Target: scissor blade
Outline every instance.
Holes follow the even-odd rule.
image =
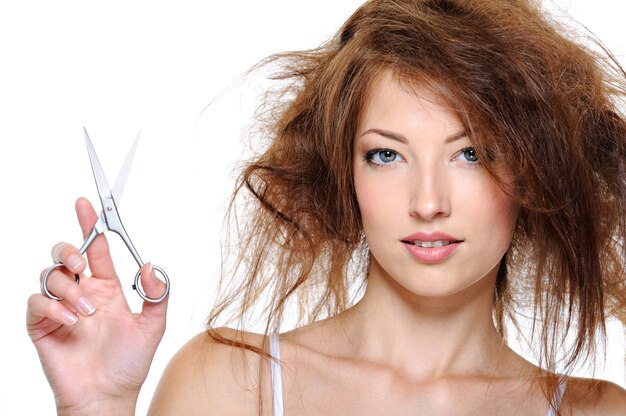
[[[112,189],[112,195],[115,202],[117,206],[119,206],[126,182],[129,175],[131,169],[138,144],[141,133],[141,131],[139,131],[133,144],[132,145],[120,170],[117,177]]]
[[[92,143],[86,130],[86,128],[84,128],[85,139],[92,169],[92,170],[101,202],[103,210],[110,204],[105,201],[112,198],[111,190],[108,184],[100,163]]]

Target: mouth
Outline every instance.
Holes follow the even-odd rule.
[[[459,240],[438,240],[432,241],[416,240],[410,241],[412,240],[402,240],[403,243],[417,246],[425,248],[437,248],[447,246],[451,244],[462,242]]]
[[[439,248],[462,242],[464,241],[442,231],[419,231],[403,237],[400,242],[410,245],[426,248]]]
[[[442,232],[434,231],[436,232],[418,232],[408,236],[401,240],[410,254],[419,262],[425,264],[438,264],[444,262],[456,252],[464,241]]]

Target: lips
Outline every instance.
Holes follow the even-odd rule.
[[[405,246],[410,254],[417,260],[422,263],[431,264],[441,263],[454,254],[463,241],[455,237],[439,231],[433,232],[418,232],[405,237],[401,241]]]
[[[422,245],[425,243],[436,243],[442,245],[447,245],[453,243],[461,242],[462,240],[450,235],[443,232],[439,231],[426,232],[420,231],[405,237],[400,241],[411,244]]]

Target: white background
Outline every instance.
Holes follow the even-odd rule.
[[[75,198],[82,195],[98,203],[82,135],[82,126],[88,129],[111,185],[127,150],[140,128],[143,134],[120,209],[125,225],[142,257],[166,269],[173,280],[167,330],[139,402],[137,414],[145,414],[152,392],[167,361],[184,342],[203,328],[218,271],[220,233],[225,203],[232,186],[231,170],[243,154],[242,139],[256,101],[259,79],[240,80],[240,75],[265,56],[275,52],[314,47],[332,35],[358,5],[359,0],[319,0],[315,2],[280,0],[226,2],[222,1],[58,1],[28,0],[0,2],[0,181],[2,193],[0,208],[3,300],[0,304],[0,415],[53,415],[54,401],[23,323],[28,294],[38,291],[38,275],[50,262],[50,247],[58,241],[83,242],[72,211]],[[625,63],[626,59],[625,29],[622,21],[626,8],[621,1],[561,0],[559,4],[598,35]],[[623,328],[612,323],[609,362],[605,371],[598,375],[624,385]],[[111,235],[116,263],[124,285],[129,288],[136,265],[118,239]],[[140,306],[135,293],[128,296],[135,310]]]

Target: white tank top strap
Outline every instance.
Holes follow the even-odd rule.
[[[270,359],[270,363],[271,379],[273,399],[273,416],[284,416],[283,406],[282,383],[280,359],[280,355],[279,334],[273,333],[269,335]]]
[[[564,396],[567,385],[567,381],[565,376],[561,376],[559,381],[559,385],[556,390],[550,404],[548,411],[547,416],[556,416],[558,408],[559,408],[561,403]]]

